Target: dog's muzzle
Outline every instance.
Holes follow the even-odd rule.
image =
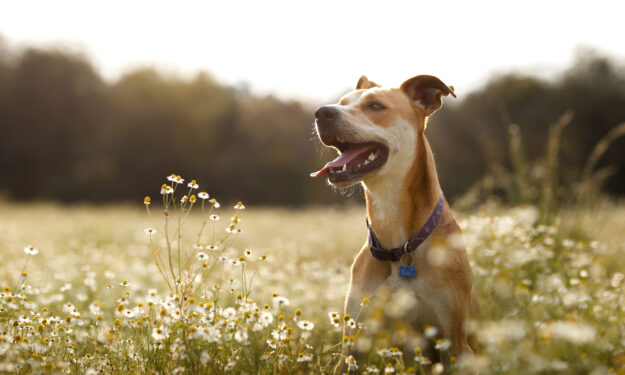
[[[385,163],[388,156],[388,148],[380,142],[372,141],[353,141],[353,136],[346,136],[344,131],[345,125],[342,120],[341,111],[336,105],[326,105],[318,108],[315,113],[316,127],[320,140],[325,146],[332,147],[338,150],[340,154],[336,159],[327,163],[323,168],[318,171],[311,173],[311,177],[328,176],[331,183],[340,183],[355,182],[359,180],[366,174],[379,168]]]

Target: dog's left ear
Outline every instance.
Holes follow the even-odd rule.
[[[413,105],[419,107],[425,111],[427,117],[443,106],[441,96],[451,95],[455,98],[456,97],[453,86],[448,86],[442,82],[439,78],[429,75],[419,75],[405,81],[400,87],[412,101]]]
[[[356,90],[373,88],[374,87],[380,87],[380,85],[374,82],[369,80],[364,74],[363,76],[361,76],[356,86]]]

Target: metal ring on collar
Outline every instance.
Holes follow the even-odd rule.
[[[412,266],[414,258],[412,254],[405,253],[405,254],[400,257],[399,261],[401,266],[407,267]],[[406,260],[408,261],[406,264]]]

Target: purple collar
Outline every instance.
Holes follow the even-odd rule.
[[[379,242],[367,220],[367,225],[369,232],[369,244],[371,252],[374,258],[385,261],[399,261],[404,254],[410,254],[415,251],[417,247],[425,241],[437,226],[441,218],[444,205],[444,197],[442,193],[436,206],[426,222],[416,235],[408,240],[402,245],[399,247],[388,250],[380,246]]]

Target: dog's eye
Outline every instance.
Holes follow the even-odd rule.
[[[380,111],[386,109],[386,107],[382,104],[378,102],[374,101],[369,103],[368,102],[367,107],[370,109],[374,111]]]

